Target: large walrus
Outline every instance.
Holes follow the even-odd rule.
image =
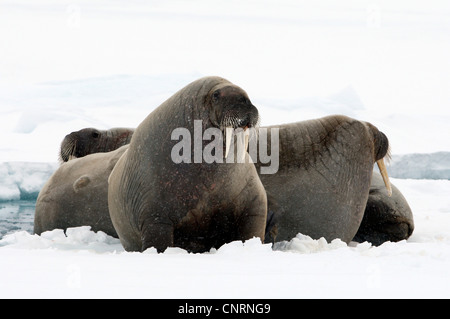
[[[223,133],[227,127],[247,129],[254,127],[258,122],[259,116],[256,107],[252,105],[245,91],[225,79],[218,77],[205,77],[193,82],[179,91],[152,112],[135,130],[128,149],[117,163],[109,178],[108,201],[112,222],[126,251],[142,251],[153,246],[160,252],[171,246],[180,247],[193,252],[204,252],[234,240],[244,240],[254,237],[264,238],[266,222],[267,204],[266,194],[254,166],[250,163],[244,164],[205,162],[201,153],[210,141],[196,139],[196,135],[205,136],[209,128],[220,129]],[[178,158],[174,161],[174,151],[179,156],[179,149],[175,147],[180,136],[190,140],[193,135],[194,142],[184,149],[182,162]],[[219,146],[216,150],[224,157],[228,152],[228,142],[223,155],[223,139],[221,135]],[[193,151],[193,159],[189,154]]]
[[[117,161],[129,146],[125,145],[114,151],[106,153],[97,153],[63,163],[53,174],[41,190],[36,201],[34,228],[36,234],[55,229],[66,229],[70,227],[91,226],[93,231],[102,231],[114,237],[118,237],[109,216],[107,192],[108,188],[108,178]]]
[[[374,172],[370,189],[369,196],[366,206],[363,219],[357,233],[352,241],[361,242],[367,241],[375,245],[380,245],[384,242],[389,241],[394,242],[406,239],[410,237],[414,229],[413,215],[410,206],[398,188],[392,185],[392,196],[388,196],[388,192],[384,186],[384,182],[382,177],[378,172]]]
[[[130,128],[112,128],[108,130],[100,130],[93,128],[85,128],[66,135],[61,144],[59,158],[61,163],[66,162],[72,159],[83,157],[90,154],[102,152],[109,152],[129,143],[134,130]]]
[[[283,212],[275,218],[278,231],[275,241],[290,240],[300,232],[315,238],[323,237],[329,241],[338,238],[348,243],[353,239],[360,225],[368,199],[374,163],[378,163],[384,167],[383,159],[388,151],[389,145],[387,137],[370,123],[363,122],[344,116],[329,116],[324,118],[282,125],[267,127],[269,153],[276,150],[271,149],[272,130],[279,133],[279,170],[274,174],[259,174],[269,200],[269,207],[274,204],[278,205],[274,213]],[[258,170],[265,165],[255,160]],[[386,186],[390,185],[387,179]]]

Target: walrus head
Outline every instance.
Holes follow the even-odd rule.
[[[247,149],[250,129],[258,128],[260,121],[259,114],[257,109],[251,102],[246,92],[240,88],[230,83],[224,83],[213,88],[208,95],[207,98],[206,104],[210,106],[210,120],[213,125],[221,130],[225,137],[226,150],[225,151],[225,157],[227,157],[229,151],[233,132],[237,129],[243,129],[245,138],[245,149]],[[256,130],[251,130],[252,132],[256,132]]]
[[[66,162],[73,159],[83,157],[90,154],[102,152],[109,152],[129,143],[134,130],[125,128],[115,128],[108,130],[100,130],[93,128],[86,128],[67,134],[61,144],[59,158],[60,156],[60,162]]]
[[[85,156],[92,153],[93,145],[97,143],[101,135],[100,131],[93,128],[86,128],[81,130],[73,132],[65,136],[65,137],[61,144],[60,151],[60,162],[66,162],[73,159]]]

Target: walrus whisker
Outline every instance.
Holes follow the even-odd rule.
[[[241,126],[241,122],[242,120],[238,115],[237,113],[233,111],[228,111],[224,116],[221,122],[220,128],[221,127],[230,127],[237,128]]]
[[[61,164],[70,160],[73,159],[76,147],[76,141],[72,140],[70,140],[65,146],[64,148],[62,145],[60,153],[60,160]]]
[[[257,121],[254,127],[258,129],[259,129],[261,122],[261,117],[258,115]]]
[[[387,151],[387,153],[384,159],[385,159],[388,165],[389,165],[392,159],[392,150],[390,144]]]
[[[78,144],[76,139],[72,143],[72,148],[71,146],[70,151],[68,155],[69,155],[69,160],[76,158],[78,157],[74,154],[76,154],[77,144]]]

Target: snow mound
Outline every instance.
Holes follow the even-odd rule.
[[[312,253],[323,251],[332,250],[347,247],[347,244],[339,239],[335,239],[328,243],[323,237],[317,240],[313,239],[309,236],[299,233],[297,236],[289,241],[285,241],[279,242],[274,244],[274,250],[285,251],[307,254]]]
[[[0,241],[0,247],[7,246],[11,248],[26,249],[48,249],[50,248],[60,250],[86,250],[98,253],[124,251],[118,239],[114,238],[101,231],[97,232],[91,231],[91,226],[80,226],[82,227],[68,228],[65,234],[62,229],[57,229],[45,232],[40,235],[32,235],[25,231],[21,231],[6,235]]]
[[[240,241],[234,241],[223,245],[218,249],[211,249],[211,253],[215,253],[221,255],[233,255],[240,254],[238,255],[260,254],[267,253],[272,251],[272,244],[263,244],[259,238],[253,238],[244,242]]]
[[[34,249],[75,250],[84,250],[99,253],[125,252],[121,244],[119,239],[112,237],[101,231],[96,232],[92,231],[90,226],[82,226],[67,229],[66,233],[60,229],[45,232],[40,235],[32,234],[26,231],[19,231],[4,236],[0,241],[0,247],[6,247],[20,249]],[[338,239],[336,239],[329,243],[323,238],[315,240],[308,236],[299,233],[297,236],[290,241],[285,241],[273,244],[263,244],[259,238],[254,238],[244,241],[234,241],[223,245],[217,249],[212,248],[209,254],[215,254],[225,256],[249,255],[258,254],[266,254],[275,251],[293,252],[297,253],[306,254],[314,253],[348,247],[345,243]],[[164,253],[165,255],[180,254],[189,254],[186,250],[176,247],[168,247]],[[156,249],[152,247],[143,252],[145,254],[156,254]],[[357,246],[360,250],[361,247],[370,248],[371,244],[365,243]]]

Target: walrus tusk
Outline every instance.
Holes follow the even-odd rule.
[[[230,149],[232,138],[233,131],[233,127],[226,127],[225,132],[226,143],[225,158],[227,158]]]
[[[248,129],[244,129],[244,133],[243,131],[244,137],[244,147],[242,157],[242,161],[244,164],[245,160],[245,156],[248,149],[249,139],[249,131]]]
[[[384,159],[381,159],[376,162],[380,171],[388,193],[388,195],[390,198],[392,194],[392,190],[389,178],[386,167],[384,161]]]

